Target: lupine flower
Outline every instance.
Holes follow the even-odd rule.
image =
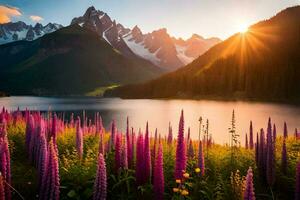
[[[128,148],[127,143],[127,137],[125,137],[124,140],[124,142],[122,150],[122,166],[124,169],[128,169],[128,151],[127,146]]]
[[[254,148],[253,135],[253,128],[252,121],[250,121],[250,125],[249,136],[249,146],[251,150]]]
[[[259,146],[259,141],[258,132],[256,136],[255,151],[255,157],[256,165],[259,166],[259,148],[260,144]]]
[[[273,142],[275,147],[277,135],[276,126],[277,125],[273,124]]]
[[[38,177],[40,187],[44,187],[43,177],[44,177],[46,172],[48,163],[47,162],[48,157],[47,142],[46,138],[44,133],[40,135],[39,140],[39,150],[37,166],[38,173],[39,179]]]
[[[171,126],[169,122],[169,128],[168,137],[167,141],[168,145],[171,145],[173,141],[172,127]]]
[[[154,189],[155,199],[158,200],[163,200],[164,188],[164,182],[163,165],[163,155],[162,146],[160,142],[158,149],[158,154],[156,158],[154,172],[154,181],[153,179],[154,185],[153,184]]]
[[[248,149],[248,136],[246,132],[245,144],[245,148]]]
[[[115,143],[115,139],[116,129],[115,122],[113,119],[111,126],[111,132],[109,142],[109,153],[114,147]]]
[[[179,127],[177,140],[176,153],[175,170],[175,178],[177,179],[181,179],[182,177],[182,171],[184,171],[186,166],[186,157],[184,139],[184,118],[183,111],[182,109],[179,123]]]
[[[194,158],[195,154],[194,153],[194,149],[192,139],[190,139],[190,143],[188,147],[189,147],[188,152],[188,158]]]
[[[186,149],[189,149],[190,139],[190,127],[188,127],[188,131],[186,143],[187,146]]]
[[[284,136],[283,134],[284,138],[287,138],[288,137],[288,133],[287,126],[286,122],[284,122]]]
[[[134,131],[132,127],[131,136],[131,158],[132,156],[131,163],[131,167],[133,168],[135,161],[135,154],[136,140],[136,136]]]
[[[281,165],[282,173],[285,174],[287,173],[287,152],[286,145],[286,141],[284,138],[283,143],[282,150]]]
[[[246,178],[245,189],[243,199],[246,200],[255,200],[255,196],[253,180],[253,173],[251,168],[251,166],[248,170]]]
[[[80,125],[80,119],[79,116],[77,120],[76,131],[76,149],[79,157],[81,160],[83,153],[83,134],[82,129]]]
[[[5,185],[4,178],[1,173],[0,171],[0,200],[5,200]]]
[[[272,134],[272,130],[271,119],[269,118],[268,126],[267,131],[267,154],[266,167],[267,181],[270,187],[271,186],[274,184],[275,174],[275,160],[274,155],[275,157],[274,149],[274,145],[272,139],[273,138]]]
[[[121,168],[122,164],[121,160],[122,154],[122,141],[121,134],[117,134],[116,136],[115,149],[115,170],[116,172]]]
[[[198,166],[200,169],[201,175],[204,176],[205,174],[205,162],[203,150],[203,145],[201,140],[199,141],[199,145],[198,160]]]
[[[144,142],[144,175],[146,183],[150,178],[151,176],[151,156],[150,147],[149,134],[148,121],[146,125],[146,130]]]
[[[137,140],[137,145],[136,150],[137,148],[136,155],[136,182],[138,186],[143,185],[144,183],[144,142],[142,134],[139,134]]]
[[[35,128],[34,119],[32,115],[31,114],[28,118],[26,125],[25,135],[26,139],[25,138],[26,149],[28,153],[29,151],[31,138],[34,133],[35,129],[34,131]]]
[[[157,149],[156,151],[157,147],[156,148],[157,144],[157,139],[158,141],[157,134],[157,127],[155,131],[154,141],[153,148],[151,152],[152,169],[152,181],[153,179],[155,166],[156,158],[156,153]]]
[[[261,129],[260,134],[259,146],[258,159],[259,157],[258,167],[260,170],[260,172],[261,176],[265,177],[266,167],[266,161],[265,163],[266,157],[266,151],[267,149],[265,147],[265,136],[264,131],[265,130]]]
[[[106,200],[107,192],[107,183],[106,166],[105,161],[102,154],[100,153],[99,152],[98,160],[96,178],[94,183],[94,187],[93,200]]]
[[[131,142],[132,142],[130,137],[129,124],[129,120],[127,116],[127,120],[126,135],[126,143],[127,147],[126,145],[127,151],[127,160],[129,168],[131,168],[132,163],[133,159],[133,154],[132,150],[133,151]]]
[[[105,134],[101,133],[100,136],[99,144],[99,148],[98,152],[102,154],[103,156],[105,152],[104,148],[105,150],[104,146],[105,147],[103,135]]]
[[[40,199],[43,200],[49,200],[47,199],[55,200],[59,200],[59,196],[60,192],[59,190],[60,184],[59,172],[58,159],[58,154],[55,147],[54,148],[53,140],[51,137],[51,139],[48,146],[48,158],[47,169],[45,174],[43,177],[43,182],[45,183],[43,187],[40,192]]]
[[[57,138],[57,116],[55,113],[52,121],[52,129],[51,133],[52,131],[51,135],[53,139],[55,147],[56,146],[57,146],[56,142]]]
[[[10,158],[10,154],[9,150],[7,137],[5,136],[4,138],[0,138],[0,173],[2,174],[3,180],[3,181],[7,183],[8,184],[4,184],[5,199],[11,200],[11,190],[9,186],[7,185],[11,185],[11,177]]]

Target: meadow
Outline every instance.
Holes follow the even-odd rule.
[[[265,119],[268,123],[258,133],[254,133],[251,121],[245,142],[239,140],[240,135],[236,131],[235,116],[233,111],[232,120],[228,122],[228,135],[224,136],[230,138],[230,143],[225,145],[216,144],[213,137],[214,133],[210,133],[208,121],[200,121],[199,138],[190,138],[191,133],[188,128],[184,126],[184,112],[182,111],[178,124],[179,128],[178,133],[174,133],[170,124],[168,133],[159,134],[156,130],[149,130],[147,121],[144,130],[138,130],[130,126],[130,119],[126,119],[127,127],[125,133],[118,131],[116,122],[112,121],[111,126],[108,130],[103,127],[100,113],[95,113],[94,119],[88,119],[84,113],[79,117],[72,115],[69,119],[65,119],[61,113],[30,111],[7,111],[4,107],[0,114],[0,200],[21,199],[92,199],[96,200],[111,199],[196,199],[202,200],[241,199],[249,200],[260,199],[300,199],[300,134],[296,129],[294,133],[288,133],[286,123],[283,130],[277,130],[271,119]]]

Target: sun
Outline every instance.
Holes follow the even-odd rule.
[[[248,31],[248,25],[244,24],[240,24],[237,28],[238,28],[238,32],[243,33],[249,32]]]

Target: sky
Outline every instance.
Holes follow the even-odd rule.
[[[104,11],[113,19],[127,27],[132,28],[137,24],[144,33],[163,28],[167,28],[169,34],[176,37],[189,38],[194,33],[198,34],[205,37],[217,37],[225,39],[245,27],[264,19],[267,19],[275,15],[279,11],[288,7],[300,4],[300,0],[0,0],[0,23],[11,21],[23,21],[27,23],[34,24],[37,22],[44,24],[51,22],[59,23],[65,26],[70,24],[72,18],[82,15],[89,6],[93,5],[96,9]]]

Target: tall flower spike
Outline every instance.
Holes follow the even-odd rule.
[[[194,153],[194,149],[192,139],[188,140],[190,141],[188,147],[189,147],[188,152],[188,158],[191,158],[189,159],[194,158],[195,154]]]
[[[111,132],[109,142],[109,153],[114,147],[115,142],[115,138],[116,130],[115,122],[113,119],[111,126]]]
[[[127,147],[128,149],[127,141],[127,137],[125,137],[124,140],[124,142],[122,150],[122,166],[124,169],[128,169],[128,151]]]
[[[79,116],[77,120],[76,131],[76,148],[79,158],[81,159],[83,155],[83,134],[82,129],[80,125],[80,119]]]
[[[144,183],[144,142],[143,137],[141,133],[139,133],[137,140],[137,145],[136,150],[137,148],[136,155],[136,180],[137,186],[143,185]]]
[[[277,125],[273,124],[273,140],[274,146],[275,146],[277,135],[276,126]]]
[[[148,121],[146,125],[146,130],[144,144],[144,175],[146,183],[148,180],[149,182],[149,180],[151,176],[151,158],[150,145],[149,134]]]
[[[296,187],[295,194],[295,200],[300,200],[300,162],[299,160],[296,166],[296,185],[295,189]]]
[[[163,200],[164,188],[164,183],[163,160],[163,156],[162,145],[160,142],[158,149],[158,154],[156,158],[154,172],[154,178],[153,183],[154,181],[154,186],[155,199],[158,200]]]
[[[253,128],[252,121],[250,121],[249,137],[249,146],[251,150],[254,148],[253,133]]]
[[[274,149],[274,145],[272,140],[273,138],[272,134],[272,130],[271,119],[269,118],[268,126],[267,131],[267,160],[266,167],[267,181],[270,187],[271,186],[274,184],[275,178],[275,157],[274,159],[275,154]]]
[[[251,166],[248,170],[246,178],[245,189],[244,194],[244,198],[242,199],[247,200],[255,200],[254,186],[253,181],[253,173],[251,168]]]
[[[282,148],[281,164],[282,173],[285,174],[287,173],[287,152],[286,145],[286,141],[284,138]]]
[[[0,200],[5,200],[5,186],[4,188],[5,185],[4,178],[1,173],[0,171]]]
[[[179,124],[178,135],[177,140],[176,153],[175,170],[175,174],[174,174],[176,179],[181,179],[182,177],[183,171],[185,170],[186,164],[186,155],[185,151],[184,132],[184,116],[183,111],[182,109]]]
[[[54,114],[52,122],[52,129],[51,133],[52,131],[52,136],[54,143],[55,146],[57,146],[56,142],[57,138],[57,116],[58,115]]]
[[[245,144],[245,148],[248,149],[248,136],[246,132]]]
[[[127,120],[126,135],[126,141],[127,155],[127,159],[128,167],[131,168],[132,161],[133,157],[132,146],[131,142],[132,142],[130,137],[129,124],[129,119],[127,116]]]
[[[116,135],[115,150],[115,170],[117,173],[120,168],[121,168],[122,164],[121,161],[122,151],[121,147],[122,149],[122,140],[121,135],[120,133]]]
[[[5,198],[6,199],[10,200],[11,198],[11,190],[9,186],[10,184],[11,186],[11,177],[10,158],[10,154],[9,150],[7,137],[5,136],[4,138],[0,138],[0,173],[2,174],[3,180],[3,181],[7,183],[8,184],[4,184]]]
[[[98,157],[98,160],[96,178],[94,183],[94,187],[93,200],[106,200],[107,192],[107,183],[106,166],[105,161],[103,155],[100,153]]]
[[[203,150],[203,145],[201,140],[199,141],[199,145],[198,160],[198,166],[200,169],[201,175],[204,176],[205,174],[205,162]]]
[[[168,137],[167,141],[168,145],[171,145],[173,141],[172,127],[171,126],[169,121],[169,128]]]
[[[284,122],[284,136],[283,134],[284,138],[287,138],[288,137],[288,133],[287,126],[286,122]]]
[[[54,148],[53,140],[51,137],[51,139],[48,146],[48,158],[47,169],[45,175],[43,176],[43,180],[44,184],[43,188],[40,188],[40,200],[46,200],[50,199],[55,200],[59,200],[60,190],[59,192],[60,182],[59,173],[58,158],[58,154],[55,147]]]

